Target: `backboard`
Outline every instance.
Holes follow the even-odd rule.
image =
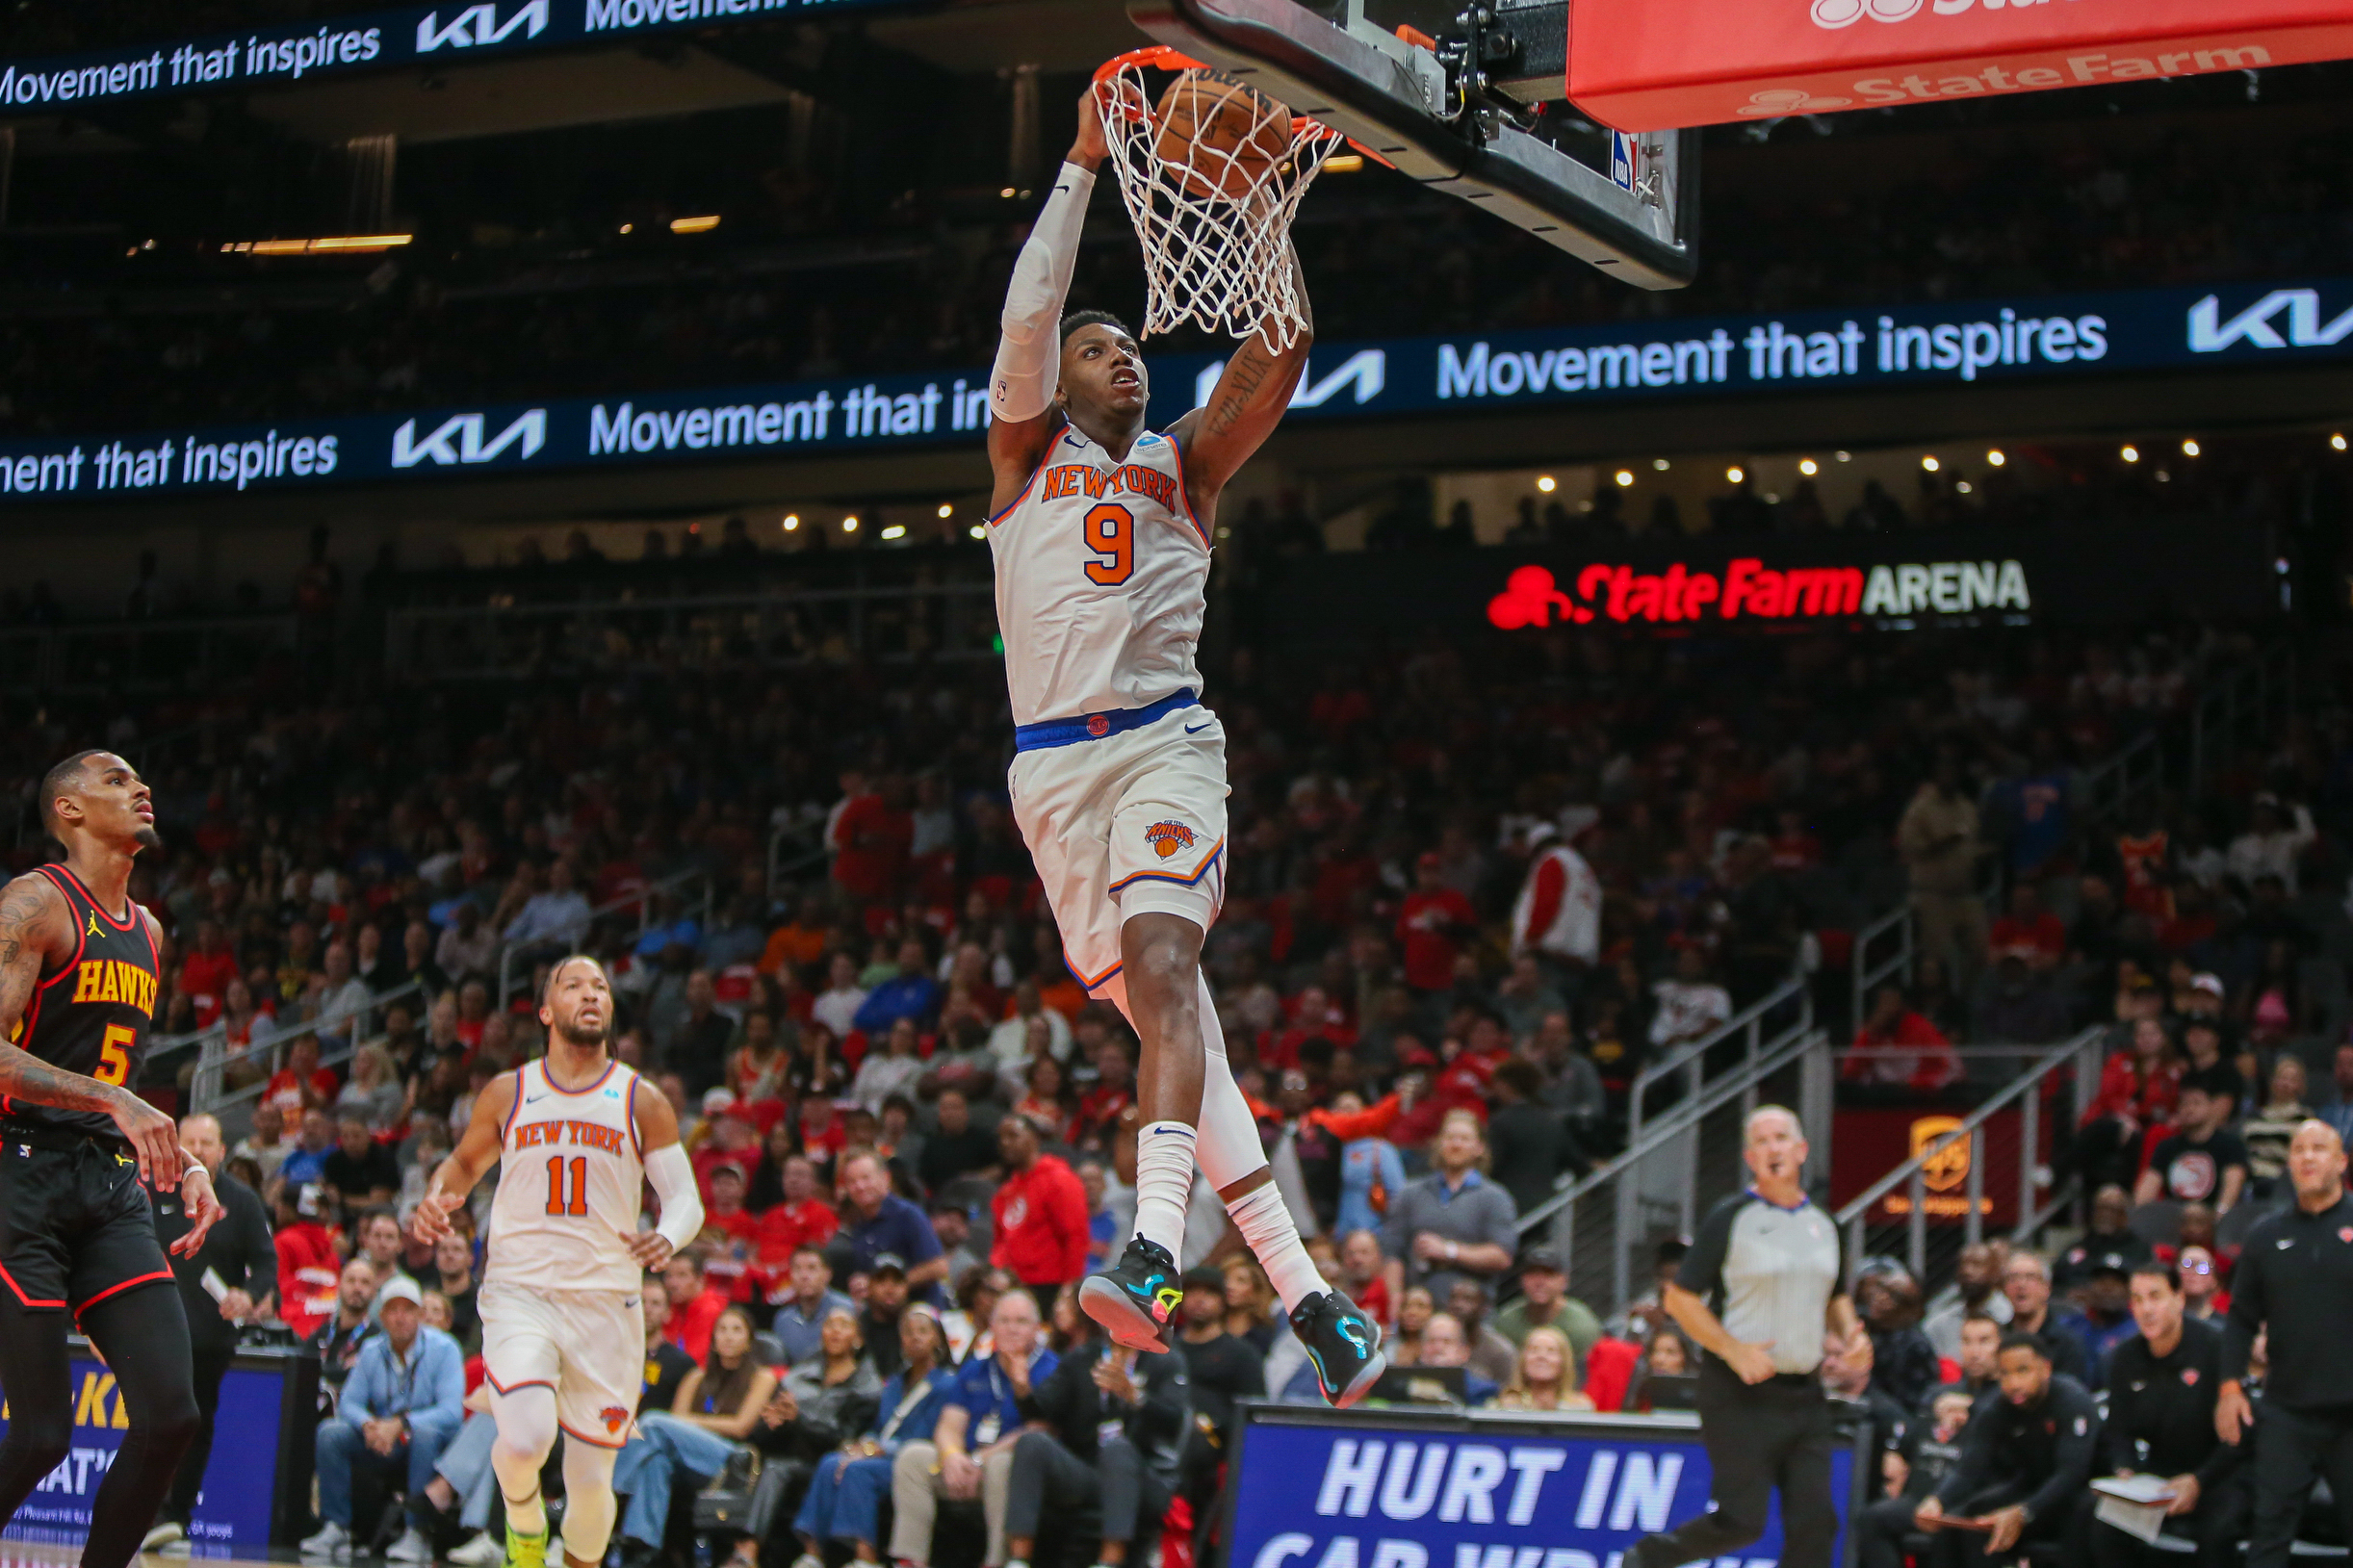
[[[1698,135],[1690,130],[1634,136],[1600,132],[1602,154],[1590,164],[1559,146],[1563,118],[1531,110],[1564,97],[1567,0],[1469,0],[1439,34],[1408,24],[1385,27],[1367,18],[1364,0],[1340,0],[1337,21],[1297,0],[1129,0],[1128,15],[1148,36],[1258,87],[1295,112],[1321,121],[1409,176],[1492,213],[1633,286],[1656,290],[1684,287],[1696,275]]]

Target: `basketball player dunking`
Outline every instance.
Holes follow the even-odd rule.
[[[596,960],[576,955],[559,963],[549,976],[539,1016],[550,1032],[547,1055],[485,1085],[456,1148],[436,1171],[412,1225],[421,1241],[450,1233],[450,1217],[496,1161],[501,1172],[490,1218],[485,1276],[478,1298],[485,1369],[498,1431],[491,1459],[505,1504],[508,1568],[542,1568],[549,1538],[538,1477],[560,1428],[565,1436],[563,1553],[573,1568],[602,1564],[616,1515],[612,1479],[616,1452],[627,1441],[642,1385],[644,1357],[640,1280],[699,1232],[704,1214],[671,1105],[607,1051],[613,1003],[608,979]],[[643,1183],[650,1178],[660,1203],[659,1228],[638,1231]]]
[[[1013,808],[1062,933],[1068,964],[1091,995],[1117,1004],[1140,1035],[1136,1232],[1114,1269],[1085,1281],[1084,1307],[1124,1347],[1167,1350],[1195,1159],[1268,1272],[1332,1403],[1353,1404],[1385,1369],[1377,1327],[1322,1281],[1273,1182],[1254,1118],[1234,1081],[1199,956],[1223,901],[1227,784],[1221,725],[1199,702],[1197,656],[1219,492],[1277,426],[1306,365],[1307,332],[1283,350],[1255,335],[1231,357],[1209,402],[1156,434],[1144,429],[1150,386],[1135,340],[1118,321],[1099,311],[1062,315],[1089,197],[1107,147],[1094,92],[1081,99],[1079,134],[1015,267],[991,386],[992,542],[1018,752],[1009,776]]]
[[[93,1500],[82,1562],[91,1568],[123,1568],[140,1547],[198,1424],[189,1328],[142,1185],[184,1201],[190,1227],[171,1251],[193,1255],[222,1210],[204,1166],[180,1150],[173,1120],[129,1092],[142,1063],[162,968],[160,930],[150,913],[129,900],[127,886],[135,856],[158,845],[150,791],[127,761],[108,752],[83,752],[61,762],[41,781],[41,815],[65,859],[11,881],[0,894],[0,1384],[7,1394],[9,1428],[0,1448],[0,1515],[10,1516],[68,1453],[75,1413],[66,1343],[69,1315],[105,1358],[127,1410],[128,1431]]]

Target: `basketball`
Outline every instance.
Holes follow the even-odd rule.
[[[1187,195],[1237,201],[1249,195],[1290,149],[1292,135],[1289,112],[1264,94],[1221,73],[1190,68],[1177,76],[1162,93],[1155,108],[1155,153],[1178,175]]]

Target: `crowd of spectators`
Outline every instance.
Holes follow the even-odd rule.
[[[112,300],[93,301],[87,266],[28,279],[28,299],[0,329],[0,360],[16,394],[0,399],[0,428],[23,432],[142,426],[676,387],[975,367],[988,363],[1020,227],[981,219],[988,207],[906,148],[884,173],[853,135],[831,167],[742,172],[732,221],[696,251],[640,259],[602,211],[550,218],[536,243],[472,245],[448,235],[338,275],[306,259],[303,289],[224,272],[214,255],[192,276],[164,278],[153,256],[133,256]],[[1642,295],[1460,203],[1378,172],[1325,177],[1295,230],[1326,339],[1553,326],[1644,315],[1853,307],[2007,294],[2312,277],[2341,251],[2353,212],[2333,125],[2311,117],[2331,67],[2308,67],[2274,86],[2288,103],[2196,113],[2215,83],[2189,84],[2138,116],[1974,122],[1965,130],[1861,116],[1789,127],[1757,146],[1727,127],[1710,148],[1703,231],[1742,239],[1712,249],[1698,283],[1673,295]],[[1133,237],[1115,209],[1099,205],[1073,300],[1139,316],[1142,273]],[[435,210],[444,226],[465,233],[512,226],[516,215]],[[920,145],[1002,143],[1004,124],[987,119]],[[961,117],[991,111],[957,93],[935,112]],[[849,188],[907,192],[885,206],[855,200]],[[467,184],[432,180],[429,147],[416,176],[434,193]],[[532,176],[564,155],[533,143]],[[584,142],[567,155],[593,164],[603,143]]]

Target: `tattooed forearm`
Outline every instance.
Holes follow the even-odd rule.
[[[1228,434],[1254,410],[1260,390],[1279,368],[1280,358],[1267,352],[1261,338],[1254,337],[1234,357],[1218,383],[1215,399],[1209,409],[1203,425],[1207,432],[1217,435]]]
[[[36,1103],[65,1109],[110,1114],[121,1092],[99,1081],[59,1068],[35,1057],[13,1045],[0,1044],[0,1094]]]

